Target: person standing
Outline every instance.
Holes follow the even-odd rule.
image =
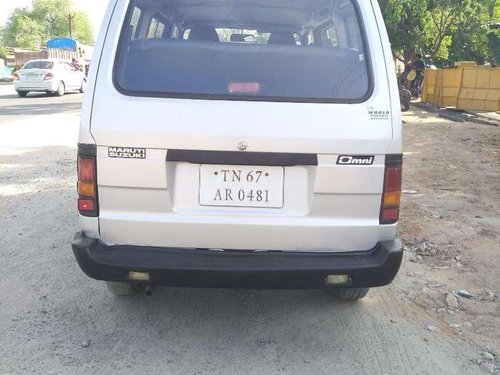
[[[415,97],[420,97],[421,89],[423,82],[425,71],[426,65],[421,54],[418,53],[415,55],[415,59],[412,64],[412,70],[414,70],[416,74],[415,78],[412,82],[411,87]]]
[[[74,68],[76,70],[80,71],[81,69],[81,67],[77,60],[78,59],[73,58],[71,64]]]

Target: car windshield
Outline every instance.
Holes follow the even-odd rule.
[[[115,65],[115,83],[121,92],[131,95],[259,100],[298,101],[334,101],[359,102],[365,100],[370,90],[370,76],[364,44],[364,36],[357,10],[357,4],[349,0],[269,0],[261,3],[251,0],[208,0],[201,2],[190,0],[132,0],[122,35]]]
[[[50,61],[45,61],[41,60],[39,61],[32,61],[27,63],[23,68],[24,70],[31,69],[52,69],[54,65],[54,63]]]

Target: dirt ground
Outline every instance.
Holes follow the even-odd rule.
[[[404,147],[405,151],[402,214],[401,218],[400,233],[406,244],[406,257],[399,281],[390,289],[394,296],[416,304],[419,312],[439,321],[445,334],[460,336],[500,355],[500,306],[499,299],[500,275],[500,127],[451,122],[419,110],[404,114]],[[474,296],[468,299],[457,295],[463,289]]]
[[[373,289],[364,300],[354,303],[341,302],[323,291],[258,291],[155,288],[152,298],[143,295],[122,299],[109,295],[104,283],[87,278],[78,267],[71,252],[70,241],[77,228],[75,181],[76,143],[80,97],[18,99],[12,94],[0,94],[0,374],[220,374],[224,375],[245,374],[370,374],[393,375],[408,374],[499,374],[500,338],[499,264],[500,260],[500,128],[468,123],[454,123],[420,111],[404,114],[405,165],[403,205],[400,232],[406,243],[407,250],[400,274],[390,287]],[[463,289],[473,295],[470,299],[456,295]]]

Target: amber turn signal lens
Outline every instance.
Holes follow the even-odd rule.
[[[390,193],[385,193],[384,196],[384,206],[399,206],[400,202],[401,194],[400,192],[394,192]]]
[[[78,184],[78,193],[80,196],[91,197],[95,197],[95,193],[94,184],[90,183],[80,182]]]

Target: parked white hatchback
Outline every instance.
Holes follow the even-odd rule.
[[[54,94],[61,96],[70,91],[76,91],[85,92],[86,84],[86,76],[81,70],[74,66],[69,61],[54,59],[48,59],[46,60],[33,60],[28,62],[18,71],[13,75],[14,79],[14,87],[20,97],[26,97],[29,92],[45,92],[49,94]]]
[[[122,296],[140,287],[159,285],[246,288],[330,288],[343,299],[362,299],[371,287],[387,285],[397,275],[403,255],[402,243],[396,236],[401,191],[402,151],[400,102],[391,49],[377,0],[111,0],[95,51],[100,58],[92,67],[82,113],[78,154],[78,181],[80,228],[73,241],[73,251],[80,266],[89,277],[107,281],[111,291]]]

